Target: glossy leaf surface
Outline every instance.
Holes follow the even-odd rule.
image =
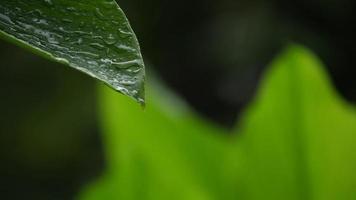
[[[93,1],[79,0],[5,0],[1,0],[0,5],[0,36],[45,57],[68,65],[104,82],[116,90],[133,98],[139,102],[143,103],[144,99],[144,66],[138,42],[123,12],[114,0],[97,0]]]

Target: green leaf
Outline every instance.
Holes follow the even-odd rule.
[[[356,176],[354,172],[356,168],[356,110],[340,98],[331,85],[321,63],[310,51],[298,46],[292,46],[277,58],[270,66],[261,85],[255,101],[251,104],[234,132],[234,136],[228,135],[226,130],[220,128],[194,114],[190,109],[159,87],[151,85],[148,97],[149,105],[145,111],[107,89],[99,88],[101,117],[108,164],[106,172],[98,182],[86,188],[80,197],[87,200],[112,199],[139,200],[164,200],[168,199],[207,200],[284,200],[288,199],[339,200],[356,199]]]
[[[138,42],[124,14],[114,0],[97,0],[93,1],[77,0],[1,0],[0,5],[0,36],[10,41],[52,60],[66,64],[104,82],[116,90],[133,98],[139,102],[144,103],[144,77],[145,75],[144,66]]]
[[[356,176],[354,172],[356,168],[356,109],[340,98],[330,83],[320,61],[310,51],[298,46],[288,48],[274,63],[267,73],[255,102],[251,106],[236,131],[243,137],[237,137],[239,149],[243,151],[244,159],[243,175],[244,195],[249,200],[265,199],[282,200],[288,199],[293,200],[308,199],[319,200],[338,199],[342,200],[351,199],[356,199]]]
[[[81,199],[153,199],[198,200],[218,194],[225,194],[226,188],[219,184],[224,175],[210,172],[222,172],[220,163],[225,159],[220,155],[225,155],[225,139],[222,134],[216,134],[225,131],[220,128],[212,125],[204,120],[200,119],[195,115],[176,97],[157,85],[148,84],[147,101],[149,103],[144,112],[140,107],[105,88],[100,87],[101,115],[108,161],[108,170],[104,177],[101,181],[87,189],[88,193],[84,193]]]

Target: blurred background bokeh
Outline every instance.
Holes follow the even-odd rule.
[[[168,1],[120,0],[118,2],[126,13],[139,39],[145,60],[149,67],[148,71],[153,71],[171,88],[184,99],[201,115],[230,129],[238,119],[240,113],[251,100],[256,91],[262,73],[269,62],[290,42],[300,43],[314,51],[323,61],[339,93],[350,102],[356,102],[356,42],[354,38],[356,34],[355,0],[294,1],[231,0],[209,1],[204,0]],[[97,118],[96,81],[74,70],[46,60],[0,40],[0,87],[1,91],[0,106],[0,187],[1,199],[70,199],[78,192],[82,185],[97,177],[105,168],[105,164]]]

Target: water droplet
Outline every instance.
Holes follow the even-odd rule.
[[[82,51],[72,51],[72,53],[73,53],[81,55],[88,56],[88,57],[97,59],[100,58],[100,55],[90,52]]]
[[[111,22],[116,25],[119,25],[120,23],[118,21],[112,20]]]
[[[10,24],[14,24],[10,18],[10,17],[7,16],[1,13],[0,14],[0,19],[4,21],[5,21]]]
[[[130,86],[135,84],[136,82],[132,80],[128,80],[124,79],[124,80],[119,81],[120,84],[126,86]],[[134,94],[136,94],[139,93],[135,90],[131,92]]]
[[[139,65],[139,61],[137,60],[130,60],[132,61],[120,62],[114,62],[113,61],[112,66],[116,67],[120,69],[127,69],[137,65]]]
[[[124,31],[124,30],[119,28],[118,31],[118,32],[120,36],[120,37],[125,38],[127,38],[133,35],[132,34],[131,32]]]
[[[63,21],[61,22],[70,23],[74,22],[70,19],[64,18],[60,19]]]
[[[99,64],[95,61],[88,61],[88,64],[96,66]]]
[[[120,51],[123,51],[126,52],[124,51],[129,52],[135,52],[136,50],[131,47],[121,44],[116,44],[115,47],[117,49]]]
[[[71,33],[74,33],[80,35],[89,35],[92,33],[88,33],[83,31],[74,31]]]
[[[79,39],[73,42],[70,43],[73,45],[81,45],[83,43],[83,39],[81,38],[77,38]]]
[[[137,90],[133,90],[132,93],[135,97],[138,93],[138,91]]]
[[[72,7],[67,7],[66,10],[73,12],[77,11],[76,10],[76,8]]]
[[[34,17],[40,18],[44,18],[43,15],[42,11],[38,9],[34,9],[36,10],[31,10],[25,14],[32,16],[31,15]]]
[[[141,66],[137,65],[137,66],[126,69],[126,72],[133,74],[137,74],[138,73],[142,70]]]
[[[104,15],[98,7],[97,9],[96,7],[95,12],[96,17],[100,19],[101,20],[106,20]]]
[[[144,108],[145,104],[145,100],[141,98],[138,98],[137,100]]]
[[[105,46],[99,43],[91,43],[88,45],[99,50],[103,50],[105,47]]]
[[[47,38],[48,42],[52,44],[59,44],[59,41],[56,40],[56,38],[50,36],[48,37]]]
[[[106,38],[103,39],[106,44],[108,45],[112,45],[116,43],[117,41],[113,34],[109,34]]]
[[[36,24],[43,25],[48,25],[48,22],[44,19],[40,19],[34,18],[33,20]]]
[[[115,5],[115,1],[106,1],[108,2],[103,2],[104,7],[107,9],[113,8]]]

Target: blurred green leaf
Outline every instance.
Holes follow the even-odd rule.
[[[3,38],[52,60],[66,64],[91,76],[104,82],[116,90],[133,98],[142,104],[144,100],[144,66],[138,42],[124,14],[114,0],[100,0],[92,1],[78,0],[74,1],[70,0],[1,0],[0,5],[0,36]]]
[[[88,193],[84,199],[178,199],[194,200],[210,198],[217,194],[224,194],[225,186],[217,184],[224,178],[219,172],[223,172],[221,164],[224,160],[225,151],[223,130],[210,124],[198,118],[190,112],[185,105],[163,89],[156,85],[148,89],[147,108],[143,110],[135,104],[103,87],[99,88],[101,101],[102,121],[108,162],[108,169],[105,181],[98,183],[97,188],[98,194]]]
[[[81,199],[123,199],[127,200],[160,199],[178,199],[224,200],[235,199],[252,200],[269,199],[273,200],[298,199],[313,199],[317,200],[336,199],[355,199],[356,176],[353,171],[356,167],[356,112],[352,107],[339,98],[330,83],[317,58],[310,51],[298,46],[292,46],[275,60],[267,73],[256,98],[237,127],[233,136],[226,136],[227,132],[198,117],[173,97],[157,86],[150,87],[148,98],[148,108],[144,111],[127,100],[104,88],[99,89],[101,102],[102,120],[108,164],[108,169],[100,180],[87,188],[81,195]]]
[[[261,83],[260,91],[255,101],[247,112],[236,132],[239,132],[238,141],[239,150],[243,149],[245,171],[241,172],[244,176],[243,188],[245,199],[272,199],[276,200],[309,199],[317,200],[340,199],[356,199],[356,175],[354,171],[356,167],[356,113],[353,107],[340,98],[329,81],[320,61],[309,51],[297,46],[293,46],[286,51],[273,63],[271,68],[265,75],[266,79]]]

